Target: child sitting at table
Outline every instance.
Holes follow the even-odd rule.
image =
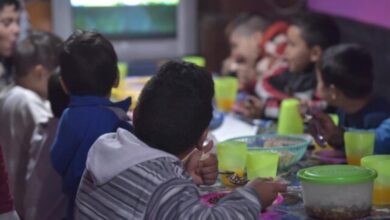
[[[130,98],[124,100],[120,102],[114,103],[109,100],[111,89],[118,85],[118,79],[117,56],[111,43],[99,33],[77,30],[60,46],[59,59],[61,80],[65,91],[70,95],[70,101],[68,107],[63,113],[61,117],[55,140],[52,146],[51,155],[52,163],[57,172],[61,175],[63,192],[67,195],[69,203],[68,204],[67,219],[73,219],[73,211],[74,201],[79,183],[84,170],[88,151],[95,140],[101,135],[106,133],[115,131],[119,126],[127,130],[132,130],[126,114],[131,104]]]
[[[255,14],[249,14],[245,13],[239,15],[229,23],[226,29],[226,34],[228,38],[230,47],[230,56],[224,60],[222,70],[222,75],[233,75],[238,77],[239,83],[239,88],[253,94],[254,90],[254,86],[259,75],[256,69],[256,65],[260,55],[262,53],[260,45],[264,32],[268,26],[268,22],[260,16]]]
[[[385,99],[374,96],[372,93],[374,79],[373,66],[373,61],[368,51],[360,46],[352,44],[344,44],[329,48],[323,55],[317,65],[317,79],[318,83],[317,88],[320,97],[325,100],[331,105],[338,108],[339,124],[339,128],[335,125],[328,115],[320,111],[313,111],[313,118],[310,123],[310,127],[315,128],[310,131],[315,135],[318,133],[323,136],[328,143],[333,147],[340,148],[344,145],[343,136],[344,130],[351,128],[356,129],[375,129],[376,133],[375,153],[390,153],[390,119],[390,105]]]
[[[40,131],[42,127],[46,126],[52,116],[50,109],[50,105],[47,100],[47,84],[49,78],[58,66],[58,60],[56,48],[62,41],[56,36],[47,32],[37,31],[32,31],[26,38],[19,42],[16,48],[14,59],[15,67],[15,71],[13,75],[15,85],[0,98],[0,143],[4,148],[4,156],[8,166],[10,181],[10,186],[13,193],[16,209],[21,218],[27,218],[26,213],[26,191],[31,174],[35,169],[35,165],[38,161],[40,152],[48,134]]]
[[[304,100],[311,100],[315,99],[316,78],[314,72],[315,63],[321,56],[325,49],[339,42],[339,29],[332,19],[326,16],[317,14],[307,13],[299,16],[292,20],[291,24],[287,32],[287,47],[285,52],[285,56],[288,65],[288,69],[280,68],[273,73],[267,74],[263,79],[258,81],[256,87],[256,92],[258,97],[252,96],[248,97],[247,101],[237,109],[238,113],[251,118],[265,117],[270,118],[277,118],[281,100],[292,97]]]
[[[285,185],[267,180],[255,179],[242,188],[238,188],[218,202],[215,207],[211,208],[201,202],[199,190],[186,171],[201,167],[212,145],[210,143],[203,147],[208,131],[207,127],[212,117],[213,82],[210,73],[189,63],[167,62],[145,86],[140,96],[137,107],[134,112],[134,134],[120,128],[114,133],[103,135],[95,142],[88,153],[87,166],[80,185],[76,201],[76,219],[165,219],[169,220],[182,219],[238,219],[257,220],[261,209],[270,205],[275,198],[277,193],[286,189]],[[180,160],[187,157],[196,147],[205,154],[191,168]],[[200,175],[205,171],[199,171]]]

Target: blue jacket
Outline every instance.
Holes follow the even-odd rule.
[[[348,114],[339,110],[340,125],[346,129],[354,129],[375,130],[376,136],[374,154],[390,154],[390,103],[383,99],[379,98],[373,98],[367,104],[367,105],[357,112],[352,114]]]
[[[377,154],[390,154],[390,118],[385,120],[384,120],[379,127],[375,129],[375,133],[376,137],[375,140],[375,144],[374,153]]]
[[[131,102],[130,98],[114,104],[105,98],[93,96],[72,96],[68,107],[64,112],[61,118],[57,132],[51,151],[52,164],[62,177],[63,192],[69,197],[68,219],[72,219],[69,215],[73,214],[73,206],[79,183],[85,167],[87,155],[90,148],[97,138],[103,134],[116,131],[119,126],[127,130],[131,130],[131,126],[129,122],[123,118],[121,119],[115,112],[119,110],[125,115],[130,106]]]

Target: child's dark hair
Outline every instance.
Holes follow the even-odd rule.
[[[50,103],[51,107],[53,113],[56,118],[60,118],[63,112],[67,107],[69,103],[70,99],[69,95],[66,94],[61,85],[60,80],[60,73],[56,73],[51,75],[48,81],[48,99]]]
[[[14,57],[14,63],[15,67],[14,78],[19,78],[23,77],[28,74],[31,69],[37,65],[42,65],[46,68],[51,71],[58,67],[59,63],[57,46],[61,44],[62,40],[54,34],[47,32],[35,30],[30,32],[25,39],[24,39],[17,45]]]
[[[152,147],[160,149],[171,154],[178,155],[186,152],[197,144],[202,134],[207,128],[212,116],[212,99],[214,95],[213,82],[209,72],[192,64],[184,62],[177,62],[171,61],[161,67],[158,72],[145,86],[141,94],[136,108],[134,114],[134,129],[136,136]]]
[[[60,49],[60,61],[61,75],[69,93],[72,95],[87,96],[85,95],[96,96],[104,96],[108,95],[118,79],[117,56],[111,43],[101,34],[94,32],[77,30],[64,42]]]
[[[356,99],[365,97],[371,94],[373,87],[374,76],[373,71],[373,61],[369,52],[361,46],[353,44],[343,44],[331,47],[325,51],[322,57],[317,64],[318,71],[319,71],[325,86],[333,85],[344,93],[345,96],[349,98]]]
[[[310,49],[315,46],[319,46],[323,50],[331,46],[338,44],[340,40],[340,36],[339,29],[337,25],[333,20],[333,19],[325,15],[310,13],[303,13],[292,19],[291,24],[298,27],[301,33],[302,37]]]
[[[257,31],[264,32],[268,26],[268,22],[264,18],[257,14],[253,13],[243,13],[239,15],[228,24],[225,31],[226,36],[230,36],[233,32],[237,31],[241,33],[243,35],[248,36],[252,34]]]
[[[18,0],[0,0],[0,10],[1,10],[6,6],[13,5],[16,11],[19,11],[21,8],[21,2]]]

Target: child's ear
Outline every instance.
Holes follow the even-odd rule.
[[[70,93],[67,87],[66,86],[66,85],[63,80],[62,76],[60,76],[59,79],[61,86],[64,91],[67,95],[70,95]]]
[[[332,84],[329,86],[330,96],[332,100],[336,100],[340,95],[340,92],[334,84]]]
[[[113,88],[117,88],[119,85],[120,80],[119,73],[117,73],[117,75],[113,85]]]
[[[43,79],[44,75],[47,74],[47,69],[43,66],[39,64],[39,65],[34,66],[31,72],[32,72],[33,75],[35,79],[39,79],[39,80]]]
[[[315,63],[316,62],[319,60],[322,55],[322,51],[321,47],[317,45],[317,46],[312,47],[310,50],[311,50],[310,53],[310,61]]]

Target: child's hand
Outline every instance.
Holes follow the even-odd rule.
[[[256,190],[259,199],[263,210],[272,204],[276,197],[279,192],[285,192],[287,189],[287,185],[282,183],[273,181],[272,178],[256,178],[248,183],[247,186],[252,188]]]
[[[262,101],[258,98],[254,96],[248,96],[244,102],[240,104],[240,106],[236,108],[235,107],[235,112],[246,117],[251,118],[259,118],[261,117],[261,113],[263,109],[264,105]]]
[[[331,146],[338,148],[343,146],[343,130],[334,124],[330,116],[327,114],[321,111],[314,111],[312,114],[313,118],[309,121],[309,131],[311,135],[315,136],[319,135],[318,134],[323,136],[324,140],[328,142]]]
[[[214,184],[217,178],[218,172],[218,163],[216,155],[209,152],[213,148],[213,143],[214,142],[210,141],[203,147],[203,151],[198,151],[200,150],[195,149],[188,158],[186,162],[185,161],[186,170],[191,176],[194,183],[200,185],[210,185]]]
[[[258,78],[258,74],[255,68],[252,67],[245,64],[239,64],[237,68],[237,74],[239,85],[239,89],[243,89],[247,88],[247,85],[254,81],[256,81]]]

